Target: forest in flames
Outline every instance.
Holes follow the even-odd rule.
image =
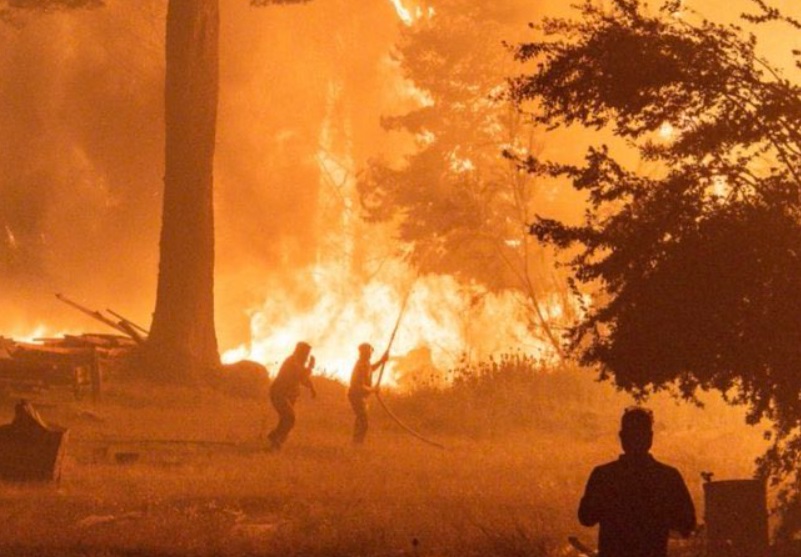
[[[487,161],[509,147],[578,157],[586,142],[580,133],[558,132],[545,137],[530,130],[514,130],[493,112],[503,112],[504,100],[491,97],[522,69],[510,60],[505,44],[530,37],[529,20],[566,12],[560,2],[505,2],[494,10],[454,0],[435,5],[411,0],[372,1],[354,11],[344,1],[330,0],[287,9],[254,9],[242,1],[223,1],[220,115],[215,169],[217,329],[224,361],[251,357],[273,368],[296,339],[306,338],[319,349],[321,368],[344,380],[352,353],[342,348],[367,340],[381,347],[408,291],[412,292],[410,315],[399,337],[396,356],[422,350],[428,367],[440,375],[463,358],[479,359],[518,349],[546,360],[556,357],[553,332],[584,303],[572,296],[548,253],[525,240],[527,221],[541,213],[571,219],[580,216],[582,200],[565,187],[530,184],[520,207],[502,207],[490,199],[485,210],[506,212],[505,253],[480,263],[496,270],[518,256],[527,262],[511,262],[511,272],[526,275],[518,281],[489,279],[475,268],[475,252],[465,250],[416,272],[409,264],[409,247],[398,237],[396,220],[366,222],[359,182],[372,162],[380,159],[386,169],[401,168],[433,142],[442,142],[450,165],[440,171],[464,176],[497,171]],[[161,189],[164,2],[149,0],[137,3],[115,2],[101,10],[26,18],[1,29],[3,74],[15,76],[0,86],[3,166],[0,223],[4,298],[1,325],[8,337],[31,338],[84,329],[88,323],[51,300],[54,292],[67,292],[88,304],[114,307],[144,324],[150,321],[156,271]],[[426,108],[439,118],[452,117],[462,101],[494,118],[482,149],[432,133],[392,122]],[[425,76],[404,60],[405,48],[411,55],[423,48],[440,57],[439,76]],[[708,0],[685,8],[719,14],[722,6]],[[448,221],[450,206],[436,205],[430,219]],[[766,36],[766,49],[778,51],[780,33]],[[487,73],[487,61],[500,60],[500,68]],[[455,91],[447,91],[448,71],[453,71]],[[437,34],[454,39],[448,44],[436,43]],[[452,248],[442,245],[425,248],[434,251]]]
[[[396,45],[407,26],[434,25],[435,7],[399,2],[372,2],[353,14],[344,3],[333,1],[291,9],[255,9],[233,0],[223,5],[220,125],[216,164],[217,244],[216,308],[218,333],[226,362],[246,355],[272,367],[298,338],[307,338],[319,349],[321,368],[344,379],[352,353],[341,348],[364,341],[384,344],[407,290],[412,289],[412,311],[397,346],[399,357],[416,348],[430,351],[430,361],[441,374],[463,357],[481,357],[518,348],[550,358],[553,350],[530,323],[514,291],[494,289],[472,279],[439,272],[418,278],[404,261],[405,249],[389,224],[364,224],[356,180],[370,157],[384,156],[397,166],[419,147],[421,138],[382,127],[382,120],[415,110],[431,102],[427,92],[404,74]],[[157,162],[162,156],[163,2],[115,3],[101,10],[34,17],[2,30],[4,73],[17,76],[2,86],[4,156],[2,226],[3,284],[5,291],[2,325],[7,336],[33,338],[86,329],[87,322],[51,300],[54,292],[66,292],[89,305],[109,305],[142,323],[149,322],[156,272],[162,177]],[[562,311],[557,292],[542,291],[543,310],[551,316]],[[505,53],[501,35],[492,38],[497,56]],[[523,9],[513,14],[526,22]],[[541,197],[553,205],[552,194]],[[498,315],[507,326],[497,327]]]

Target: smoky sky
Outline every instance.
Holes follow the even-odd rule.
[[[159,168],[163,147],[159,85],[163,82],[156,28],[148,10],[134,10],[122,5],[115,13],[82,12],[79,17],[53,16],[29,19],[21,28],[3,28],[0,33],[2,73],[5,77],[0,84],[0,195],[0,213],[2,280],[5,316],[16,321],[28,313],[35,320],[47,320],[51,313],[53,291],[70,291],[79,296],[126,290],[136,295],[144,267],[153,267],[154,255],[142,247],[157,241],[155,225],[160,191]]]

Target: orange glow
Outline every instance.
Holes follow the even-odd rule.
[[[451,152],[449,159],[451,171],[458,174],[466,173],[475,170],[475,166],[471,159],[459,155],[459,150],[458,148]]]
[[[5,225],[6,241],[8,246],[13,250],[19,249],[17,242],[16,237],[11,228],[7,225]]]
[[[394,7],[398,16],[405,25],[410,26],[414,24],[415,22],[424,18],[429,19],[433,18],[436,13],[435,9],[432,7],[425,8],[421,6],[418,6],[413,9],[407,8],[403,1],[404,0],[390,0]]]
[[[394,7],[398,15],[402,22],[408,26],[412,25],[414,22],[414,18],[412,14],[404,5],[401,0],[390,0]]]
[[[709,194],[713,197],[721,199],[725,199],[731,193],[732,189],[725,176],[717,175],[712,178],[709,188]]]
[[[39,324],[32,329],[11,334],[9,337],[16,341],[27,343],[37,343],[37,339],[52,338],[63,338],[65,335],[74,334],[72,331],[62,330],[57,331],[43,324]]]
[[[676,19],[682,19],[684,15],[684,10],[685,6],[683,1],[679,1],[676,9],[672,12],[671,11],[671,16]]]
[[[411,270],[397,259],[385,263],[382,275],[394,277],[392,281],[377,278],[362,284],[343,274],[336,265],[316,266],[299,278],[298,290],[306,290],[303,294],[287,291],[274,293],[262,306],[251,311],[251,341],[224,353],[223,361],[231,362],[246,358],[264,363],[273,373],[298,340],[311,342],[317,361],[317,373],[347,382],[361,342],[369,342],[375,346],[377,359],[385,349],[407,292],[412,289],[392,351],[392,357],[402,357],[421,347],[430,350],[432,364],[446,381],[445,372],[455,367],[464,356],[474,359],[487,358],[492,355],[522,351],[548,361],[555,357],[551,346],[527,326],[525,311],[519,299],[509,292],[491,293],[477,286],[460,286],[453,277],[432,275],[416,278]],[[395,361],[391,360],[387,367],[386,385],[399,385]],[[557,301],[553,299],[545,310],[551,319],[557,319],[563,312]]]
[[[664,122],[659,129],[659,135],[662,140],[668,141],[674,138],[676,131],[673,125],[668,122]]]

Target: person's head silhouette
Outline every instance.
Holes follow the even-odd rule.
[[[642,407],[629,407],[624,412],[621,421],[621,429],[619,433],[622,447],[624,451],[627,455],[640,456],[647,454],[652,446],[653,434],[653,415],[650,410]]]
[[[374,352],[374,348],[368,343],[363,343],[358,346],[359,356],[364,359],[369,359]]]
[[[306,342],[301,341],[297,343],[294,351],[294,355],[300,362],[305,363],[309,356],[311,351],[311,346]]]

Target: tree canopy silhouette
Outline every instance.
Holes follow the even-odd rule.
[[[784,484],[783,501],[787,510],[799,504],[801,448],[801,122],[801,88],[757,52],[757,38],[740,27],[699,19],[680,11],[680,2],[665,2],[657,12],[637,0],[614,0],[607,10],[588,1],[579,6],[577,19],[545,19],[541,25],[542,39],[514,47],[517,60],[536,64],[533,71],[512,81],[510,94],[538,123],[549,128],[577,126],[613,133],[628,145],[614,155],[607,145],[590,148],[582,165],[529,158],[516,158],[524,171],[542,177],[568,181],[589,200],[584,219],[576,225],[539,216],[530,228],[534,236],[562,250],[578,287],[592,292],[593,302],[570,332],[571,347],[582,363],[600,368],[600,376],[639,396],[669,388],[690,399],[700,390],[718,389],[734,403],[747,405],[749,423],[771,420],[773,447],[760,461],[761,472]],[[753,24],[780,19],[797,28],[798,24],[762,1],[755,0],[756,13],[743,18]]]

